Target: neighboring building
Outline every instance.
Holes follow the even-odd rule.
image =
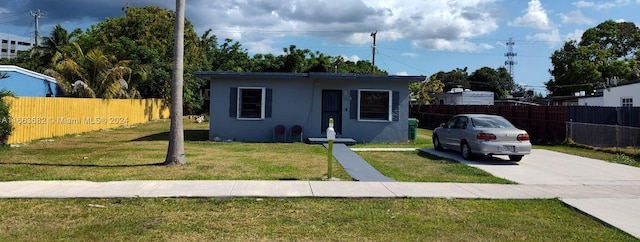
[[[436,94],[435,103],[442,105],[494,105],[494,93],[487,91],[472,91],[468,89],[458,88],[453,88],[452,90],[446,93]]]
[[[596,93],[594,95],[588,96],[583,95],[578,98],[578,105],[585,106],[621,107],[640,107],[640,79],[639,80],[626,82],[612,86],[596,89]]]
[[[590,96],[584,96],[577,98],[578,103],[577,104],[577,105],[582,106],[601,106],[599,107],[605,106],[604,103],[603,94],[601,93],[598,94]]]
[[[528,102],[524,101],[518,101],[520,100],[516,98],[512,98],[506,99],[508,98],[504,98],[502,99],[498,99],[494,100],[494,105],[499,106],[539,106],[539,104],[537,103]]]
[[[0,79],[0,90],[7,90],[12,92],[17,96],[42,97],[58,96],[63,93],[58,86],[55,78],[32,71],[17,66],[7,65],[0,65],[0,73],[8,74],[8,78]]]
[[[330,117],[335,120],[334,128],[341,138],[353,138],[357,142],[406,142],[408,138],[409,83],[424,80],[425,76],[383,76],[327,73],[248,73],[226,72],[196,72],[195,75],[210,81],[210,121],[209,140],[231,140],[249,142],[273,142],[274,128],[279,125],[285,126],[288,135],[292,126],[299,125],[303,127],[303,139],[326,137],[325,131]]]
[[[12,58],[16,57],[19,51],[23,51],[28,50],[32,47],[31,39],[26,37],[22,37],[13,35],[0,33],[0,59],[5,58]]]
[[[546,106],[574,106],[579,105],[579,99],[582,97],[578,96],[552,96],[554,97],[549,97],[538,101],[538,104]]]

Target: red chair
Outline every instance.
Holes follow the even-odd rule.
[[[295,136],[299,136],[300,138],[300,142],[303,142],[303,128],[299,125],[295,125],[291,128],[289,140],[292,142],[293,142],[293,137]]]
[[[284,140],[282,141],[285,142],[286,142],[286,130],[285,126],[281,125],[277,125],[274,129],[273,136],[273,141],[275,142],[277,136],[282,136]]]

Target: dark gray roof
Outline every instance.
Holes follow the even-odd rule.
[[[356,74],[334,73],[313,72],[309,73],[293,73],[271,72],[228,72],[206,71],[194,72],[195,76],[209,80],[220,78],[251,79],[286,79],[293,78],[300,79],[307,78],[311,80],[314,79],[332,79],[370,81],[404,81],[413,82],[425,80],[426,76],[410,76],[388,75],[364,75]]]

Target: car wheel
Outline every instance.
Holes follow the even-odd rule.
[[[464,140],[461,144],[461,151],[462,157],[466,160],[471,160],[473,159],[473,155],[469,146],[467,142],[465,141]]]
[[[432,140],[433,138],[434,149],[439,151],[443,150],[443,148],[439,140],[439,137],[437,135],[433,135],[433,136]]]
[[[509,155],[509,157],[510,161],[514,161],[516,162],[521,161],[521,160],[523,157],[523,155]]]

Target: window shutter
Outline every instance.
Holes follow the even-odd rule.
[[[358,115],[358,91],[356,90],[350,90],[350,119],[357,119]]]
[[[265,103],[265,118],[271,118],[272,116],[272,98],[273,100],[272,90],[271,88],[267,88],[266,90]]]
[[[234,87],[232,87],[231,89],[230,87],[229,104],[230,102],[229,109],[229,117],[234,118],[238,117],[237,116],[237,96],[238,88]]]
[[[399,104],[400,100],[399,93],[398,91],[393,91],[392,94],[392,121],[399,121]]]

